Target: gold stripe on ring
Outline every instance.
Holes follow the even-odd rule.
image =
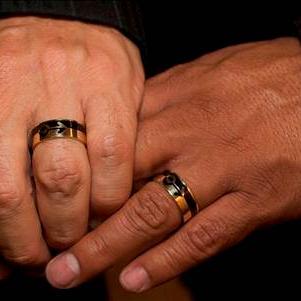
[[[62,134],[53,134],[52,136],[45,138],[41,139],[39,133],[37,133],[33,136],[32,141],[32,149],[34,149],[37,145],[46,140],[52,140],[61,138],[65,138],[77,140],[85,145],[86,145],[86,135],[80,131],[71,128],[67,128]]]
[[[185,223],[189,220],[199,211],[199,207],[192,194],[190,189],[189,189],[184,181],[174,173],[169,172],[165,172],[163,175],[155,176],[154,181],[161,185],[169,194],[173,199],[176,203],[181,213],[182,218],[182,222]],[[166,183],[165,179],[169,176],[174,176],[176,181],[173,183]]]
[[[56,119],[54,120],[49,120],[41,123],[32,130],[31,137],[31,151],[33,151],[35,147],[45,140],[59,139],[62,138],[73,139],[78,141],[86,145],[86,138],[85,127],[79,123],[74,120],[60,119]]]

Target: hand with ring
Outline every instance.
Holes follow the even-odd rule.
[[[296,218],[301,216],[300,200],[301,196],[300,174],[301,170],[301,118],[300,103],[301,87],[300,82],[301,50],[299,42],[291,37],[276,40],[233,46],[204,56],[192,62],[178,66],[148,81],[146,85],[136,148],[135,177],[137,182],[148,182],[131,197],[122,208],[71,248],[52,260],[46,269],[48,280],[56,287],[66,288],[76,286],[122,260],[130,261],[121,274],[120,281],[126,289],[136,292],[142,292],[166,281],[238,242],[254,230],[265,225]],[[183,224],[184,215],[189,222]]]
[[[25,16],[4,19],[0,20],[0,92],[1,96],[0,129],[0,255],[4,261],[26,267],[41,267],[51,258],[49,249],[62,250],[74,244],[87,232],[90,207],[97,216],[106,216],[119,208],[131,193],[138,110],[140,106],[144,84],[144,74],[139,52],[136,46],[115,29],[104,26],[72,21]],[[0,278],[8,273],[6,269],[0,267]],[[27,149],[32,142],[32,157]]]

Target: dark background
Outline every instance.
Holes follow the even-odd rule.
[[[297,31],[293,21],[301,14],[301,9],[298,4],[289,3],[289,1],[275,1],[271,2],[263,1],[204,1],[200,0],[172,1],[152,1],[144,0],[140,1],[142,9],[146,35],[148,55],[146,62],[146,70],[148,75],[153,75],[173,65],[193,59],[201,55],[227,46],[253,41],[263,40],[286,36],[296,35]]]
[[[298,7],[287,2],[273,3],[269,6],[259,3],[242,1],[238,4],[233,5],[229,3],[222,5],[215,1],[211,3],[207,1],[141,1],[147,44],[147,57],[145,64],[147,75],[151,76],[176,64],[188,61],[208,52],[230,45],[285,36],[292,36],[297,34],[293,21],[301,12]],[[187,273],[183,277],[184,282],[193,289],[196,300],[245,300],[251,298],[271,300],[279,297],[284,300],[301,300],[301,288],[300,284],[301,258],[300,236],[301,222],[293,222],[283,225],[279,225],[272,228],[263,230],[251,236],[238,246],[216,257]],[[30,279],[17,273],[12,279],[0,285],[0,299],[5,301],[6,295],[11,298],[39,300],[60,300],[89,299],[105,300],[105,291],[98,279],[79,288],[67,291],[56,290],[51,288],[44,280]]]

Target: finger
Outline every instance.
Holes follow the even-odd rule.
[[[170,238],[140,256],[128,265],[122,272],[120,276],[120,282],[125,289],[135,292],[142,292],[173,278],[190,268],[198,264],[240,241],[255,228],[258,222],[252,213],[250,207],[243,205],[249,201],[234,193],[225,196],[217,201],[201,212],[196,216],[179,231]]]
[[[90,179],[90,168],[86,149],[83,144],[76,140],[70,139],[54,139],[44,141],[35,147],[32,158],[33,171],[36,187],[37,205],[46,240],[49,246],[55,249],[65,249],[80,239],[87,230],[89,207]],[[37,82],[37,97],[39,101],[33,119],[33,127],[42,122],[53,119],[72,119],[84,125],[85,121],[77,75],[82,71],[74,56],[72,51],[67,55],[65,49],[70,50],[63,40],[58,44],[54,43],[50,45],[46,55],[50,58],[42,62],[43,66],[40,76],[43,80]]]
[[[160,240],[173,230],[177,228],[181,221],[180,213],[175,203],[165,191],[156,183],[150,183],[133,196],[122,208],[93,231],[88,234],[77,244],[65,253],[59,256],[51,262],[46,270],[47,277],[51,284],[58,288],[74,286],[94,276],[109,267],[115,262],[130,256],[134,256],[139,253],[146,247],[146,244],[152,244]]]
[[[132,186],[133,171],[137,121],[136,111],[132,108],[129,108],[125,105],[124,96],[119,94],[113,95],[112,90],[109,94],[105,95],[89,100],[86,116],[87,124],[87,145],[92,174],[91,200],[92,212],[97,216],[105,217],[112,214],[115,211],[127,200],[130,194]]]
[[[86,233],[87,229],[89,206],[90,180],[90,168],[87,154],[85,146],[77,140],[71,139],[52,139],[43,141],[35,147],[32,158],[34,175],[36,186],[37,203],[40,217],[44,232],[45,237],[49,246],[56,249],[64,249],[69,247],[77,241]],[[83,117],[79,112],[73,111],[71,106],[64,112],[51,112],[51,107],[48,114],[43,113],[37,120],[36,124],[46,120],[53,119],[58,116],[66,116],[83,124]]]
[[[5,259],[12,263],[27,266],[39,267],[43,265],[49,260],[50,256],[47,246],[42,236],[42,233],[32,194],[31,180],[29,174],[29,160],[26,129],[19,130],[15,128],[10,129],[3,125],[3,133],[8,133],[1,137],[0,148],[0,171],[1,175],[0,180],[0,251]]]
[[[150,182],[138,192],[116,213],[97,228],[86,236],[77,244],[65,253],[55,259],[48,265],[47,270],[48,279],[53,286],[58,287],[72,287],[80,283],[101,272],[117,261],[129,257],[135,256],[140,253],[146,248],[157,243],[163,239],[180,225],[181,221],[180,212],[175,202],[165,190],[158,183]],[[203,201],[204,195],[200,202],[200,207],[211,200]],[[196,197],[199,197],[199,189],[195,189]],[[214,191],[209,194],[214,198]],[[197,187],[190,186],[193,189]],[[206,186],[205,182],[202,187]]]

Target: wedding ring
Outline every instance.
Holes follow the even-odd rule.
[[[182,217],[182,221],[185,223],[199,212],[199,208],[198,204],[195,199],[192,192],[185,182],[175,173],[167,171],[161,175],[154,177],[154,181],[158,183],[166,190],[176,203],[181,213]]]
[[[64,119],[56,119],[52,120],[44,121],[32,129],[30,142],[31,150],[33,150],[37,145],[46,140],[64,138],[73,139],[77,140],[85,145],[86,145],[86,131],[85,126],[81,124],[74,120]]]

